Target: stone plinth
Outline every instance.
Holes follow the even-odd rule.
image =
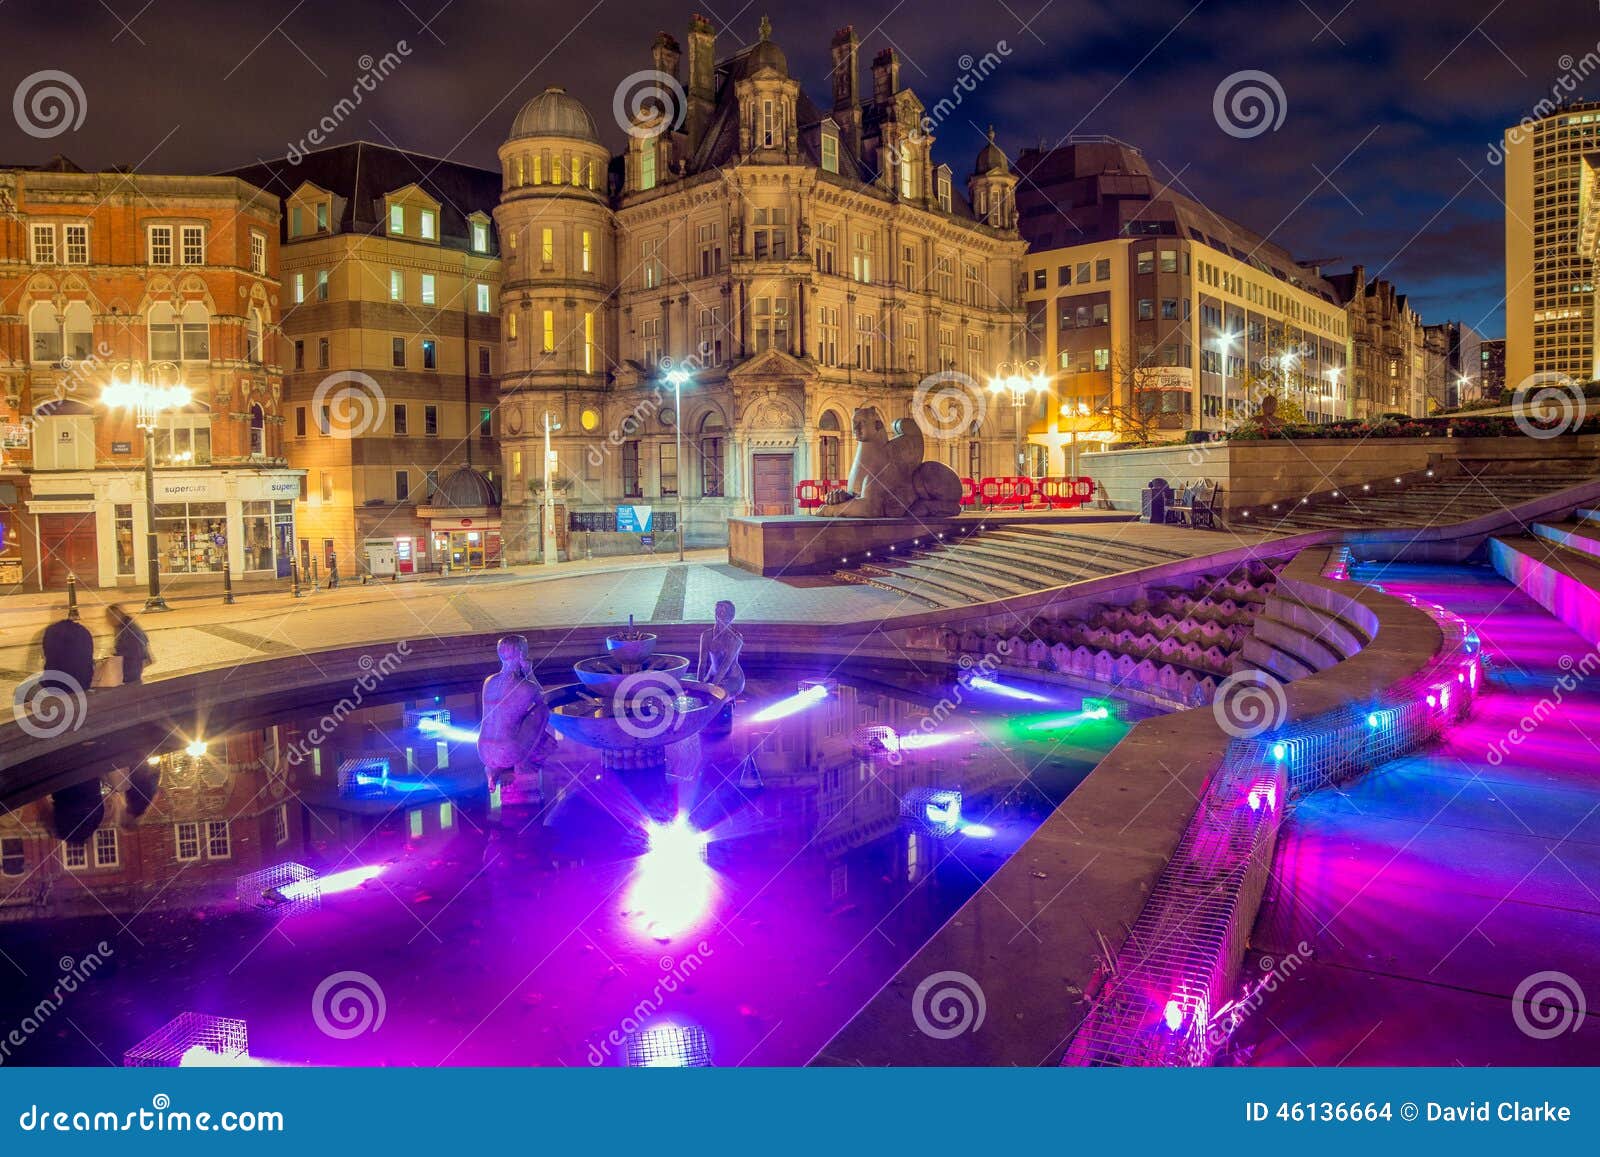
[[[899,550],[916,547],[919,539],[924,546],[942,534],[950,542],[984,527],[1030,524],[1051,525],[1066,529],[1075,524],[1130,521],[1137,516],[1117,511],[1053,511],[1033,513],[966,513],[942,520],[830,518],[807,515],[730,518],[729,523],[729,559],[734,565],[764,576],[823,574],[841,566],[860,564],[867,551],[886,554],[891,546]]]

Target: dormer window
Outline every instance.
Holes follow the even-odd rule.
[[[938,178],[936,190],[939,207],[946,212],[951,212],[951,182],[947,173],[941,172]]]
[[[486,222],[473,222],[472,227],[472,247],[475,252],[486,253],[489,247],[489,228]]]
[[[639,158],[639,191],[647,191],[655,187],[657,181],[655,148],[653,142],[645,141],[641,146]]]
[[[434,211],[424,209],[419,212],[419,233],[421,238],[425,240],[436,240],[436,224],[437,216]]]
[[[389,206],[389,232],[394,235],[403,235],[405,231],[405,211],[403,205],[396,203]]]
[[[821,137],[821,165],[824,170],[835,174],[839,173],[839,139],[837,134],[824,128]]]
[[[913,163],[909,156],[902,152],[899,168],[899,187],[900,197],[908,199],[915,195],[915,173]]]

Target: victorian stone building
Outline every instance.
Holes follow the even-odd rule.
[[[144,464],[146,435],[130,412],[106,407],[101,392],[116,380],[189,388],[192,404],[160,414],[154,430],[154,512],[161,572],[177,587],[219,585],[225,567],[238,580],[286,575],[300,475],[285,466],[279,333],[278,198],[236,178],[83,171],[59,157],[45,167],[0,169],[0,427],[5,435],[0,490],[0,589],[62,588],[71,574],[80,587],[134,587],[148,581]]]
[[[547,424],[562,523],[608,529],[618,505],[646,505],[670,516],[682,491],[690,544],[725,542],[728,516],[793,512],[797,482],[846,475],[853,450],[849,420],[856,406],[876,405],[887,420],[911,417],[919,383],[941,369],[971,378],[946,385],[969,396],[956,426],[925,420],[930,453],[969,476],[1010,472],[1012,411],[973,396],[1016,351],[1021,326],[1016,306],[1024,246],[1015,230],[1014,179],[998,149],[985,147],[972,175],[962,180],[933,160],[921,101],[901,84],[896,54],[886,49],[870,65],[870,91],[860,92],[857,38],[848,27],[834,35],[832,102],[820,107],[800,88],[764,21],[759,41],[719,61],[713,27],[697,15],[689,28],[687,57],[671,35],[657,36],[649,64],[667,78],[629,126],[626,153],[613,159],[586,108],[557,87],[536,95],[517,115],[500,153],[504,190],[495,217],[503,248],[501,403],[507,545],[513,562],[538,553]],[[681,370],[681,414],[669,376]]]
[[[1420,418],[1428,413],[1428,356],[1423,323],[1407,297],[1385,278],[1369,279],[1364,266],[1356,265],[1350,273],[1334,275],[1329,279],[1346,308],[1350,325],[1352,417],[1374,420],[1389,412]]]

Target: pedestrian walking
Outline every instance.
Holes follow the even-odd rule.
[[[127,684],[136,684],[142,682],[142,671],[152,660],[147,634],[120,604],[108,607],[108,617],[114,632],[113,653],[122,659],[122,681]]]

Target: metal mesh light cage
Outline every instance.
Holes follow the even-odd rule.
[[[215,1058],[225,1061],[248,1058],[247,1026],[244,1020],[185,1011],[124,1052],[124,1067],[177,1067],[197,1049]]]
[[[711,1067],[709,1042],[703,1030],[696,1027],[659,1026],[632,1034],[628,1037],[625,1056],[627,1065],[631,1067]]]
[[[255,908],[281,917],[301,914],[320,908],[321,892],[318,877],[311,868],[291,861],[239,876],[236,881],[236,898],[241,907]]]

